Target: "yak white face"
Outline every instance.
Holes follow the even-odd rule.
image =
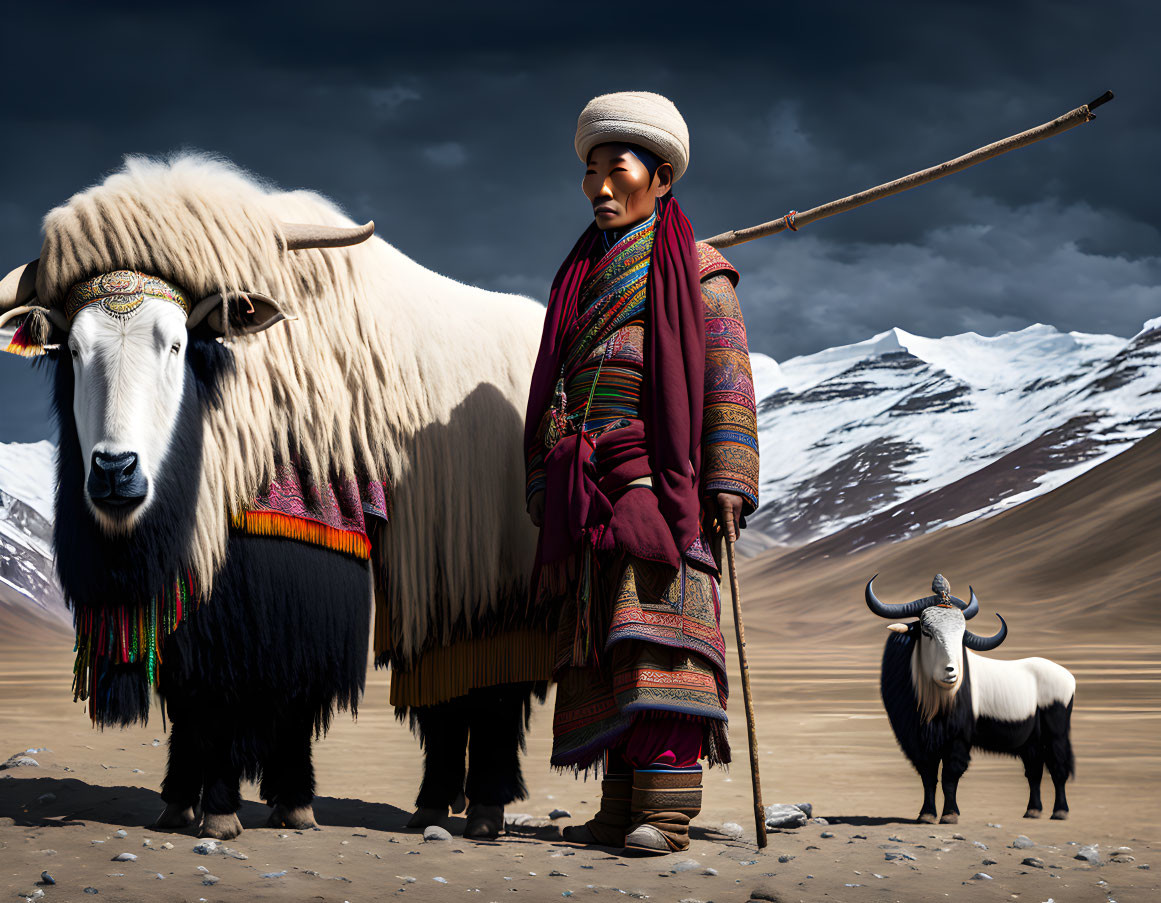
[[[71,325],[66,345],[75,375],[73,410],[85,471],[85,492],[88,505],[101,527],[110,533],[129,533],[150,504],[173,439],[183,395],[187,336],[186,314],[176,303],[147,297],[129,316],[113,316],[97,304],[79,311]]]
[[[932,685],[949,691],[957,688],[963,674],[963,644],[966,622],[962,612],[954,607],[933,606],[924,610],[919,617],[919,627],[921,634],[918,651],[918,663],[919,677],[927,679]]]

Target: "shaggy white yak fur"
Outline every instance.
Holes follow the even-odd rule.
[[[543,308],[530,299],[473,288],[426,269],[377,237],[351,248],[286,252],[279,222],[352,225],[332,203],[310,191],[277,192],[222,161],[184,154],[167,161],[128,157],[122,169],[46,214],[37,288],[40,303],[60,308],[72,283],[123,267],[161,276],[185,288],[195,300],[213,293],[251,290],[272,296],[297,320],[229,341],[237,371],[225,382],[223,406],[207,415],[195,537],[187,561],[205,590],[222,562],[230,517],[257,496],[272,475],[276,460],[298,459],[317,480],[371,476],[389,481],[393,513],[379,554],[389,576],[388,614],[405,659],[431,639],[446,640],[451,630],[525,592],[536,538],[524,510],[523,411],[543,321]],[[173,454],[181,454],[181,436],[174,436]]]

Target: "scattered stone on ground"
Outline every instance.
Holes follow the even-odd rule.
[[[829,839],[835,837],[834,832],[824,831],[820,833],[820,838]]]
[[[717,876],[718,874],[717,870],[711,867],[707,867],[707,868],[703,870],[702,875],[707,876]]]
[[[989,858],[986,858],[982,860],[981,864],[985,866],[990,866],[998,864],[997,860]]]
[[[1026,849],[1034,847],[1035,843],[1031,839],[1024,835],[1018,835],[1012,843],[1010,847],[1017,849]]]
[[[29,756],[21,754],[17,754],[12,756],[2,764],[0,764],[0,770],[22,767],[39,767],[39,762],[35,759]]]
[[[735,838],[741,837],[745,832],[742,826],[733,822],[726,822],[721,825],[718,832],[725,836]]]
[[[448,830],[438,825],[431,825],[424,830],[423,835],[424,842],[429,842],[448,841],[452,840],[452,835]]]
[[[1043,860],[1037,857],[1027,857],[1022,860],[1022,864],[1031,867],[1041,869],[1045,868],[1045,864]]]
[[[978,872],[972,876],[972,880],[993,880],[992,876],[991,876],[986,873],[982,872]]]
[[[787,804],[773,804],[765,807],[765,823],[767,828],[795,828],[805,826],[810,814],[798,806]]]
[[[569,810],[561,808],[556,808],[551,811],[548,816],[551,819],[569,818],[573,815]]]
[[[202,884],[208,886],[216,885],[221,879],[211,874],[205,874],[202,880]]]
[[[1080,850],[1075,855],[1074,859],[1085,861],[1095,865],[1101,864],[1101,858],[1099,852],[1099,844],[1081,846]]]
[[[114,856],[111,861],[124,862],[132,862],[137,860],[137,855],[129,852],[123,852]]]
[[[118,829],[113,835],[119,838],[125,838],[129,832],[123,829]]]
[[[210,855],[217,852],[218,845],[216,841],[212,840],[203,840],[196,844],[192,847],[193,852],[202,855]]]
[[[56,884],[55,880],[47,870],[41,871],[41,879],[39,883],[46,886],[51,886]]]

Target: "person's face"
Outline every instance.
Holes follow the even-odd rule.
[[[651,181],[647,167],[626,146],[619,144],[601,144],[589,152],[585,176],[582,182],[582,190],[593,206],[596,225],[603,230],[620,230],[637,224],[648,218],[654,211],[657,198],[661,197],[670,190],[672,181],[672,167],[667,163],[660,164]]]

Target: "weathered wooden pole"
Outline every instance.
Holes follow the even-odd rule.
[[[703,240],[714,248],[723,248],[781,232],[788,228],[795,232],[802,226],[942,178],[1002,154],[1018,149],[1068,130],[1095,118],[1092,110],[1114,98],[1113,92],[1107,91],[1096,99],[1044,124],[977,149],[954,159],[844,198],[838,199],[802,212],[792,211],[775,220],[739,230],[732,230]]]
[[[757,843],[758,849],[764,849],[768,842],[760,780],[756,725],[747,660],[739,583],[736,568],[734,544],[736,533],[732,510],[724,504],[721,510],[724,525],[733,610],[747,728]]]

